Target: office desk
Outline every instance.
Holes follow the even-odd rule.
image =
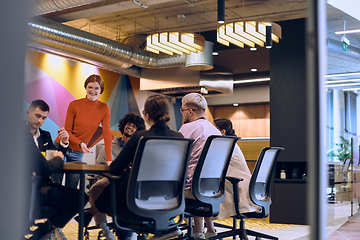
[[[79,219],[80,217],[79,226],[78,239],[83,240],[84,217],[85,193],[85,174],[90,173],[110,172],[109,171],[109,166],[105,165],[99,165],[80,163],[73,163],[69,162],[71,163],[64,163],[62,167],[59,171],[65,173],[80,174],[80,194],[81,192],[79,199]]]

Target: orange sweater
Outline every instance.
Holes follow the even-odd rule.
[[[69,134],[69,148],[78,151],[82,151],[78,144],[81,142],[85,142],[87,145],[101,122],[102,125],[103,133],[105,143],[105,147],[106,157],[107,161],[112,161],[112,137],[110,129],[110,110],[107,104],[102,102],[98,100],[92,102],[87,97],[80,99],[72,101],[69,105],[67,111],[65,123],[65,128]]]

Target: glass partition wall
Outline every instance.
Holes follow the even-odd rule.
[[[339,33],[339,31],[347,30],[360,29],[360,16],[355,15],[342,6],[337,5],[335,1],[328,0],[327,9],[327,56],[328,60],[327,69],[327,74],[325,80],[327,112],[326,129],[326,144],[328,164],[327,209],[327,219],[328,235],[337,229],[359,211],[360,187],[359,183],[360,177],[359,155],[360,131],[358,124],[359,119],[360,79],[360,63],[359,56],[360,33]]]

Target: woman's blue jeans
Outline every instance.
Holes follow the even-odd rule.
[[[80,161],[81,163],[84,153],[75,150],[69,149],[66,151],[65,158],[65,162],[71,162]],[[72,174],[66,173],[65,182],[65,186],[76,189],[78,185],[79,179],[80,178],[79,174]],[[61,173],[57,173],[52,175],[52,181],[61,184],[63,179],[63,174]]]

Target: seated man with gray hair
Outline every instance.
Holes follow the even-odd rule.
[[[182,98],[182,105],[180,111],[182,114],[184,124],[179,130],[180,134],[181,132],[185,138],[195,139],[191,152],[187,174],[185,189],[190,189],[192,177],[198,161],[204,146],[207,139],[210,135],[221,135],[221,133],[212,123],[205,119],[205,111],[207,107],[207,101],[201,94],[197,93],[189,93]],[[195,236],[199,238],[208,238],[216,235],[213,223],[209,218],[204,218],[207,226],[207,231],[204,236],[203,230],[202,217],[195,217],[194,220],[195,225],[194,230]]]

